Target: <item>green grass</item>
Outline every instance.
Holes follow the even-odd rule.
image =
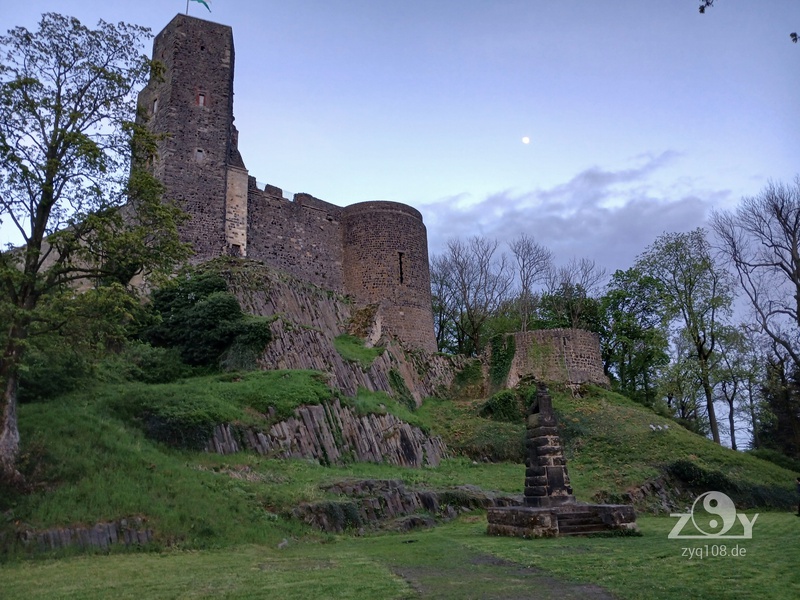
[[[759,515],[750,540],[713,540],[708,543],[746,549],[745,556],[689,559],[682,548],[704,546],[705,540],[671,540],[666,537],[677,519],[666,517],[640,517],[642,537],[523,539],[486,536],[486,519],[480,513],[434,529],[401,534],[327,538],[327,543],[288,541],[288,547],[243,545],[231,549],[84,557],[32,562],[15,562],[4,565],[3,593],[10,598],[211,598],[262,598],[267,590],[275,598],[403,598],[426,597],[442,599],[503,598],[531,597],[560,599],[596,597],[597,589],[585,587],[592,583],[625,600],[682,598],[791,600],[800,596],[800,578],[796,572],[800,551],[796,541],[798,521],[792,514],[764,513]]]
[[[334,340],[334,346],[338,353],[347,361],[357,363],[364,369],[368,369],[374,360],[384,352],[384,348],[379,346],[369,348],[365,347],[363,340],[354,336],[345,334],[336,337]]]

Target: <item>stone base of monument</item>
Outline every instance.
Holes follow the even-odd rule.
[[[506,536],[528,538],[553,537],[568,535],[588,535],[612,532],[628,533],[638,531],[635,513],[632,506],[624,505],[610,505],[584,504],[575,502],[548,506],[539,506],[497,507],[488,509],[488,534]]]

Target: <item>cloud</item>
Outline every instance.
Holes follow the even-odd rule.
[[[478,235],[508,241],[525,232],[552,250],[558,263],[563,263],[574,257],[593,259],[609,272],[630,267],[637,256],[663,232],[688,230],[703,226],[710,208],[726,201],[732,193],[728,190],[714,191],[696,189],[691,181],[652,182],[652,177],[677,160],[680,155],[673,151],[637,157],[638,166],[616,170],[593,167],[580,172],[568,181],[550,188],[519,193],[509,190],[497,192],[475,202],[469,194],[458,194],[421,207],[428,229],[431,254],[442,252],[448,239]]]

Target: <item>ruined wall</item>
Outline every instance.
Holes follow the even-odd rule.
[[[610,382],[604,373],[598,334],[578,329],[553,329],[515,333],[516,352],[511,367],[507,382],[507,387],[513,387],[524,375],[533,375],[541,381],[570,383],[574,384],[589,383],[608,386]]]
[[[413,346],[432,352],[437,350],[433,329],[427,238],[427,233],[420,212],[408,206],[392,202],[363,202],[343,208],[344,260],[344,282],[347,293],[352,294],[358,305],[379,304],[384,326],[392,333]]]
[[[342,259],[342,236],[340,221],[342,208],[317,199],[307,194],[296,194],[293,202],[283,198],[281,190],[272,186],[260,191],[256,186],[254,178],[250,178],[250,187],[248,197],[248,238],[247,257],[263,261],[272,267],[324,288],[339,292],[343,292]]]
[[[230,27],[178,14],[154,39],[153,58],[164,64],[163,78],[153,78],[139,96],[139,104],[150,116],[149,126],[155,131],[170,133],[159,142],[158,157],[152,169],[165,187],[165,199],[174,200],[190,215],[189,220],[180,227],[181,238],[193,245],[196,260],[203,260],[222,254],[226,247],[225,206],[227,191],[227,166],[231,153],[234,59],[233,33]]]

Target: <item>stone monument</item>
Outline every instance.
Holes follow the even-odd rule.
[[[523,506],[488,508],[488,534],[528,538],[564,535],[585,535],[613,531],[637,531],[635,512],[630,505],[594,505],[577,502],[573,495],[551,398],[546,387],[540,383],[534,400],[528,411],[526,442],[527,452]]]

